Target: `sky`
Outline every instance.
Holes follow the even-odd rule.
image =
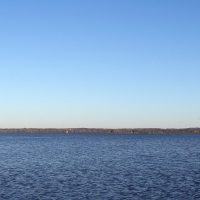
[[[194,0],[74,0],[36,0],[32,1],[22,0],[1,0],[0,5],[0,128],[80,128],[84,127],[93,128],[177,128],[200,127],[200,0]]]

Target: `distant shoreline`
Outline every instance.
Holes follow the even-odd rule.
[[[98,133],[121,134],[200,134],[200,128],[179,128],[181,129],[169,128],[165,129],[159,128],[132,128],[134,129],[128,128],[111,129],[105,128],[106,129],[100,128],[53,128],[3,128],[5,129],[0,129],[0,133],[92,133]]]

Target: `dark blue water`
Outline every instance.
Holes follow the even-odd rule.
[[[0,134],[0,200],[9,199],[9,200],[24,199],[54,199],[79,200],[83,199],[100,200],[104,200],[108,199],[113,200],[124,199],[122,200],[169,199],[184,200],[200,199],[200,135],[128,135],[68,134]]]

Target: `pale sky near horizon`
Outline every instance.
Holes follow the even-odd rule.
[[[1,0],[0,6],[0,128],[64,128],[73,127],[120,128],[173,128],[200,127],[200,0],[194,0],[66,0],[36,0],[32,1],[22,0]]]

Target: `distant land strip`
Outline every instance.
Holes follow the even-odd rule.
[[[122,134],[200,134],[200,128],[179,128],[181,129],[169,128],[164,129],[158,128],[132,128],[134,129],[128,128],[112,129],[104,128],[106,129],[100,128],[54,128],[5,128],[3,129],[4,128],[0,129],[0,133],[99,133]]]

